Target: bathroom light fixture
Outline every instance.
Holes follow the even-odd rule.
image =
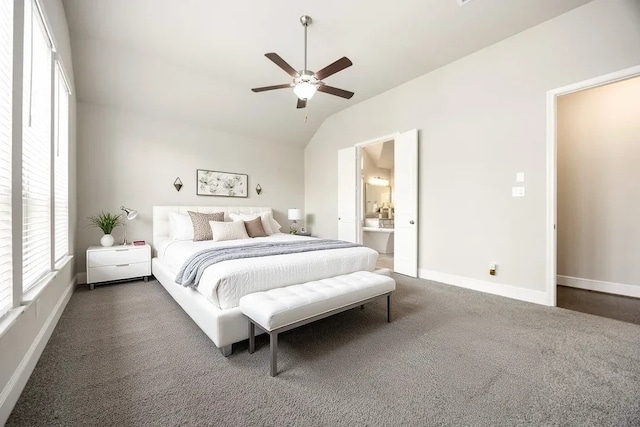
[[[301,209],[294,208],[292,209],[288,209],[288,219],[292,221],[290,226],[291,234],[297,234],[298,230],[298,226],[297,221],[303,219],[303,214]]]
[[[389,179],[380,177],[375,177],[371,178],[369,183],[372,185],[379,186],[389,186]]]
[[[138,214],[139,213],[135,210],[121,206],[121,210],[126,214],[126,219],[128,220],[132,220],[136,218]],[[124,232],[123,245],[127,245],[127,229],[126,220],[124,224],[125,228]]]

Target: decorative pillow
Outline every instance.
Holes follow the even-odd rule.
[[[272,219],[271,212],[266,211],[258,214],[230,214],[230,216],[234,221],[236,220],[249,221],[254,219],[260,217],[264,231],[268,235],[274,234],[271,223]]]
[[[194,230],[192,222],[189,216],[175,212],[169,212],[168,216],[169,218],[169,234],[171,240],[193,240],[194,234],[193,230]]]
[[[244,223],[247,233],[251,238],[260,237],[268,237],[263,227],[261,217],[257,217],[252,220],[248,221],[244,221]]]
[[[268,214],[271,216],[270,221],[270,225],[273,232],[272,234],[280,233],[280,230],[282,226],[274,219],[273,218],[270,213]]]
[[[214,240],[209,222],[211,221],[222,222],[224,221],[224,212],[204,213],[200,213],[188,211],[193,225],[193,240],[195,241]]]
[[[246,230],[244,221],[223,222],[215,221],[209,221],[210,230],[213,236],[213,241],[220,241],[242,239],[248,239],[249,237]]]

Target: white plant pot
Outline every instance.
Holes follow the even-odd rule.
[[[104,234],[100,240],[101,245],[106,247],[111,246],[113,246],[114,242],[115,241],[113,236],[110,234]]]

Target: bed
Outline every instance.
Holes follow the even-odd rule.
[[[374,271],[378,253],[368,247],[356,247],[224,261],[206,268],[197,288],[184,287],[174,282],[181,265],[194,253],[207,248],[222,248],[249,245],[255,242],[281,242],[315,238],[278,233],[266,237],[218,242],[206,241],[170,240],[169,212],[174,212],[186,215],[188,211],[204,213],[224,212],[226,221],[230,221],[232,214],[257,214],[271,211],[270,207],[163,206],[153,206],[153,248],[152,273],[166,290],[222,352],[226,357],[231,354],[232,344],[248,338],[247,320],[238,307],[239,298],[247,294],[359,271]]]

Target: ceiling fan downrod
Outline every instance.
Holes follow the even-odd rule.
[[[300,17],[300,21],[304,28],[304,65],[303,74],[306,74],[307,70],[307,31],[308,25],[312,24],[312,19],[309,15],[304,15]]]

